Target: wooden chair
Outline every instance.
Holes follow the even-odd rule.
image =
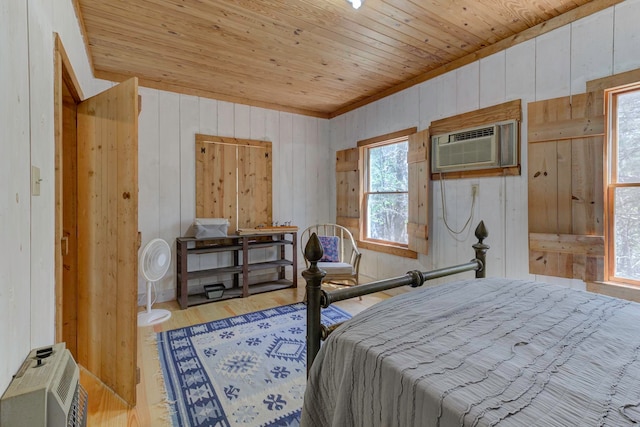
[[[325,253],[322,260],[318,263],[318,267],[326,272],[326,275],[321,282],[347,286],[358,285],[359,266],[361,254],[351,233],[345,227],[335,224],[317,224],[309,227],[304,230],[301,235],[301,248],[307,269],[310,265],[304,254],[304,249],[310,236],[314,233],[319,237]],[[328,256],[332,260],[325,260]],[[330,249],[331,244],[336,246]]]

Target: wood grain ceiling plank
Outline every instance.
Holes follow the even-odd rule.
[[[176,73],[170,68],[165,67],[162,63],[152,58],[143,65],[150,71],[142,77],[158,80],[163,79],[176,84],[188,85],[208,91],[213,91],[227,94],[237,92],[244,96],[256,96],[266,102],[276,97],[282,97],[287,99],[291,102],[312,102],[314,97],[318,98],[318,103],[322,100],[324,105],[340,105],[344,100],[344,92],[324,87],[314,88],[305,83],[284,84],[275,80],[269,80],[262,78],[257,79],[253,76],[241,75],[230,73],[217,76],[210,73],[204,75],[210,75],[212,79],[204,79],[200,77],[202,73],[198,70],[182,67],[180,72]],[[139,55],[134,48],[111,60],[110,67],[104,67],[105,71],[125,73],[132,62],[139,59]],[[314,96],[309,95],[312,88]],[[94,49],[100,49],[99,45]],[[108,51],[112,47],[107,47]]]
[[[457,47],[464,46],[467,50],[469,46],[473,50],[478,47],[489,45],[499,40],[498,36],[494,34],[485,34],[479,35],[475,34],[461,21],[460,16],[451,9],[448,2],[432,0],[429,4],[424,4],[420,1],[403,1],[397,3],[397,7],[413,17],[417,20],[433,28],[437,31],[445,33],[459,41]]]
[[[393,17],[398,21],[400,21],[419,30],[423,35],[419,42],[426,45],[425,49],[435,49],[436,52],[448,52],[448,56],[458,56],[472,52],[470,45],[462,43],[457,35],[441,31],[434,29],[432,25],[428,25],[417,16],[415,16],[401,9],[397,0],[382,1],[377,4],[376,8],[381,15]]]
[[[407,41],[407,37],[398,36],[399,33],[389,34],[389,31],[381,31],[373,30],[369,27],[375,27],[375,22],[368,20],[369,25],[364,25],[360,14],[362,10],[354,11],[347,6],[337,8],[328,2],[302,1],[288,4],[286,8],[276,7],[277,1],[266,2],[268,1],[256,2],[249,0],[240,0],[232,3],[245,10],[249,8],[257,9],[262,16],[266,15],[273,19],[277,19],[281,21],[295,23],[295,28],[302,28],[314,34],[329,38],[340,45],[358,43],[355,47],[362,52],[375,48],[375,52],[383,51],[398,56],[400,60],[418,61],[421,55],[434,55],[430,52],[422,53],[416,51],[416,47]],[[272,4],[272,12],[265,8],[264,4]],[[353,18],[349,17],[355,13],[358,15]]]
[[[320,69],[330,69],[337,64],[341,64],[341,67],[334,68],[343,70],[350,67],[359,74],[366,78],[375,79],[397,80],[410,75],[401,64],[395,61],[396,57],[382,56],[376,51],[370,48],[366,51],[350,48],[344,49],[330,41],[306,31],[294,28],[289,30],[279,26],[272,27],[283,33],[279,37],[273,33],[273,29],[265,30],[259,26],[246,31],[252,31],[256,39],[263,40],[275,37],[284,50],[277,50],[272,47],[263,48],[271,54],[268,58],[271,62],[278,63],[286,62],[292,58],[299,58],[305,69],[315,64]],[[227,24],[224,28],[233,28],[241,24],[241,17],[229,22],[220,20],[221,24]],[[253,49],[259,51],[264,49],[252,47],[252,54],[254,54]],[[233,15],[229,15],[224,18],[228,19]]]
[[[257,99],[218,93],[210,90],[206,90],[162,81],[140,78],[139,85],[145,87],[187,95],[189,95],[212,99],[216,101],[221,101],[247,105],[254,107],[262,108],[302,115],[327,119],[329,118],[329,113],[324,111],[320,107],[316,109],[312,105],[310,109],[295,107],[288,105],[291,103],[281,104],[276,103],[274,99],[266,102]],[[116,82],[127,80],[130,76],[117,73],[101,71],[96,71],[95,77],[101,79]],[[331,111],[330,109],[325,111]]]
[[[527,7],[522,7],[522,2],[516,4],[508,0],[456,0],[457,9],[461,12],[462,19],[471,27],[473,32],[478,34],[489,29],[491,33],[495,34],[501,39],[511,36],[535,25],[539,22],[525,20],[519,12],[526,11]],[[471,15],[476,20],[467,20]],[[517,7],[510,8],[506,5],[513,5]]]
[[[573,1],[569,0],[560,2],[552,0],[531,0],[528,4],[530,10],[538,12],[536,15],[542,20],[542,22],[570,11],[589,2],[589,0],[585,0]]]
[[[540,16],[543,14],[543,9],[534,8],[531,6],[534,0],[530,2],[524,3],[520,1],[506,0],[477,0],[478,6],[489,14],[496,16],[504,22],[518,23],[520,25],[509,27],[514,30],[514,33],[518,33],[539,24],[545,20],[554,16],[544,18]]]
[[[479,43],[472,44],[469,46],[477,46],[483,44],[490,44],[510,36],[517,32],[524,30],[527,26],[516,26],[512,28],[510,24],[504,20],[499,20],[485,9],[485,5],[475,0],[446,0],[448,1],[432,2],[428,5],[423,3],[419,3],[420,8],[426,12],[418,15],[418,21],[423,22],[430,15],[435,17],[435,22],[441,22],[449,27],[452,34],[461,34],[459,37],[468,32],[482,41]],[[402,2],[410,6],[409,2]]]
[[[410,49],[400,42],[394,41],[392,45],[388,46],[382,43],[372,44],[373,39],[353,38],[343,37],[336,41],[337,27],[323,27],[315,23],[306,21],[293,13],[285,15],[278,7],[269,9],[270,2],[266,1],[257,2],[251,1],[239,0],[227,6],[225,19],[232,17],[232,11],[239,16],[244,15],[258,23],[253,29],[260,31],[260,37],[270,37],[274,31],[280,32],[285,39],[290,41],[297,44],[311,43],[312,50],[324,55],[328,52],[339,52],[343,50],[353,57],[377,62],[384,61],[395,63],[399,69],[416,69],[420,67],[420,58],[411,53],[407,54]],[[268,17],[268,29],[264,30],[262,23]],[[286,11],[294,9],[291,5]],[[292,35],[296,36],[293,40]]]
[[[352,27],[361,34],[383,34],[389,38],[408,46],[408,52],[425,60],[440,62],[449,57],[468,53],[462,49],[453,48],[451,43],[440,40],[441,33],[437,33],[433,31],[426,31],[429,27],[422,26],[408,25],[411,21],[408,16],[400,17],[396,16],[402,11],[395,10],[396,14],[381,12],[380,7],[386,5],[381,2],[368,2],[367,7],[356,11],[348,10],[342,13],[342,8],[336,7],[329,2],[319,2],[312,0],[301,0],[298,7],[305,10],[319,9],[337,17],[336,28]],[[429,37],[433,38],[433,44],[425,44],[424,40]]]
[[[280,82],[276,79],[268,79],[264,78],[256,79],[252,76],[233,74],[223,74],[218,77],[212,74],[212,79],[202,79],[200,70],[185,64],[183,68],[185,72],[175,72],[172,68],[168,68],[156,60],[151,59],[143,64],[147,71],[142,77],[152,79],[162,79],[174,83],[225,93],[238,93],[242,96],[261,96],[263,100],[279,96],[285,96],[292,99],[299,98],[308,98],[311,87],[305,82],[293,82],[289,84]],[[127,69],[133,60],[137,60],[140,56],[134,48],[130,50],[112,58],[108,66],[101,67],[97,63],[101,70],[131,75],[136,71]],[[338,91],[323,87],[319,87],[313,91],[315,96],[332,99],[331,104],[333,105],[344,100],[344,95]],[[103,46],[95,46],[94,49],[100,50]],[[106,52],[110,51],[112,47],[106,46]],[[273,92],[283,94],[278,95]]]
[[[210,54],[208,50],[202,50],[197,43],[183,42],[182,49],[167,49],[165,43],[143,30],[136,29],[131,32],[145,43],[134,44],[119,37],[119,31],[111,25],[107,27],[102,24],[95,24],[93,36],[89,41],[92,46],[107,46],[113,50],[104,52],[109,54],[102,62],[100,58],[96,59],[96,67],[101,68],[110,61],[110,57],[133,50],[140,58],[149,57],[152,62],[157,62],[158,58],[165,59],[176,68],[181,68],[185,73],[188,65],[194,65],[210,74],[235,74],[239,76],[252,77],[263,73],[266,84],[276,76],[283,76],[279,79],[284,82],[299,80],[311,83],[323,80],[323,84],[342,90],[349,81],[344,72],[340,74],[331,72],[326,76],[319,76],[317,72],[305,70],[302,63],[299,68],[287,66],[273,67],[271,72],[265,72],[265,62],[269,58],[258,59],[254,57],[248,59],[241,54],[225,53],[221,52]],[[353,83],[363,84],[364,88],[377,89],[376,80],[382,80],[382,76],[362,82],[358,81],[368,77],[360,72],[353,78]],[[333,82],[325,77],[334,78]],[[347,92],[351,91],[346,87]]]
[[[194,32],[186,27],[190,24],[186,22],[181,26],[179,31],[171,30],[168,26],[160,28],[157,37],[164,37],[169,47],[186,39],[200,39],[202,43],[201,49],[209,48],[221,52],[227,51],[240,52],[249,49],[245,57],[253,59],[257,52],[268,51],[273,54],[275,49],[268,46],[252,44],[244,38],[235,43],[236,35],[227,33],[219,34],[216,30],[212,30],[207,22],[206,28]],[[319,52],[329,59],[333,57],[335,62],[343,64],[345,60],[351,60],[354,67],[358,69],[358,74],[374,73],[366,78],[397,81],[407,77],[400,65],[388,60],[381,62],[379,56],[372,60],[355,57],[350,59],[339,56],[332,56],[341,52],[336,49],[332,49],[329,44],[316,49],[300,49],[294,54],[288,51],[280,52],[284,58],[298,58],[301,64],[308,69],[313,63],[308,62],[318,58],[311,55],[315,52]],[[125,23],[126,27],[124,33],[129,33],[128,28],[140,29],[141,25],[131,22],[126,22],[127,19],[132,20],[131,16],[148,16],[149,21],[169,19],[164,15],[156,16],[156,12],[148,9],[132,11],[130,3],[124,10],[113,9],[106,12],[93,11],[93,17],[99,18],[91,22],[92,26],[103,20],[108,19],[111,13],[117,14],[112,19]],[[172,24],[177,30],[183,21],[174,16]],[[232,29],[239,24],[231,23],[225,26]],[[263,58],[268,61],[275,55]],[[331,65],[324,61],[324,65]],[[324,66],[328,69],[332,68]]]
[[[252,104],[281,106],[283,111],[303,111],[319,117],[328,112],[335,116],[482,58],[617,3],[621,0],[446,0],[367,0],[360,10],[355,11],[343,0],[108,0],[71,0],[78,3],[87,36],[97,47],[90,48],[95,74],[119,76],[125,68],[135,75],[141,75],[134,65],[139,58],[152,75],[142,79],[157,87],[176,88],[182,93],[204,93],[216,98]],[[92,31],[91,14],[106,22],[96,32]],[[536,23],[534,27],[495,41],[504,35]],[[163,55],[167,57],[167,65],[158,64]]]
[[[359,81],[354,78],[354,84],[358,87],[353,89],[345,82],[328,82],[322,79],[315,81],[301,80],[298,73],[281,70],[279,74],[261,72],[258,64],[255,68],[246,65],[243,67],[242,59],[231,65],[225,63],[218,58],[211,60],[202,55],[192,58],[195,62],[189,60],[189,57],[180,57],[174,58],[172,53],[169,53],[161,42],[154,42],[148,43],[143,47],[134,47],[127,43],[123,43],[117,38],[107,42],[107,36],[102,36],[100,40],[91,42],[98,57],[102,51],[100,47],[106,48],[105,53],[111,55],[105,64],[96,58],[96,67],[101,70],[115,72],[136,72],[128,67],[135,61],[139,63],[157,66],[153,71],[137,72],[138,76],[157,79],[166,78],[173,78],[176,84],[181,80],[189,80],[193,76],[203,75],[206,77],[196,79],[193,84],[201,88],[209,90],[231,84],[227,75],[243,85],[255,80],[256,76],[263,75],[256,83],[260,87],[266,85],[271,88],[286,92],[299,88],[298,92],[308,98],[310,92],[317,93],[319,97],[323,91],[332,94],[334,98],[339,97],[343,102],[345,97],[362,97],[367,95],[362,92]],[[126,59],[115,64],[113,57],[117,54],[121,59],[123,55]],[[173,66],[158,63],[158,58],[163,58]],[[145,61],[141,59],[143,54],[150,58]],[[335,98],[332,104],[336,105]],[[173,70],[176,74],[169,73]],[[223,89],[216,90],[224,92]]]
[[[300,20],[293,22],[283,20],[278,8],[273,12],[269,14],[265,6],[269,2],[246,2],[240,1],[229,3],[223,8],[219,6],[224,1],[217,1],[207,4],[192,2],[192,10],[182,4],[181,8],[189,11],[194,20],[200,18],[205,19],[205,26],[217,18],[223,22],[228,19],[232,20],[233,26],[238,25],[240,31],[262,30],[261,38],[252,37],[250,41],[260,44],[264,38],[270,37],[274,34],[281,34],[285,40],[291,42],[289,46],[297,46],[297,42],[306,35],[318,35],[309,31],[309,28],[316,28],[315,26]],[[351,54],[368,58],[367,52],[371,50],[369,39],[365,42],[352,47]],[[402,46],[391,46],[386,52],[389,56],[381,56],[387,60],[394,60],[401,63],[408,58],[398,55],[398,49]],[[337,44],[332,39],[314,48],[338,50],[342,49],[342,43]],[[163,0],[141,0],[155,3],[159,5],[167,3]],[[380,61],[381,57],[376,49],[372,59]],[[317,37],[309,41],[313,43],[318,43]],[[413,58],[414,66],[418,64],[417,58]],[[257,12],[250,8],[262,7]],[[293,35],[299,36],[294,39],[290,38]],[[299,31],[305,27],[308,31]],[[334,30],[326,34],[334,34]],[[265,17],[269,18],[265,24]]]
[[[368,98],[341,107],[330,114],[331,118],[338,116],[388,96],[466,65],[536,37],[607,8],[620,3],[625,0],[592,0],[586,2],[579,7],[562,14],[513,36],[479,50],[473,53],[406,81],[394,87],[386,89]]]

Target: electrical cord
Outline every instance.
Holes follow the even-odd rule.
[[[447,221],[446,204],[444,176],[440,172],[440,177],[441,197],[443,212],[443,220],[446,227],[451,233],[455,235],[459,235],[463,233],[468,226],[470,225],[473,218],[473,214],[476,200],[476,195],[475,191],[472,195],[472,203],[469,216],[462,228],[458,231],[453,230],[450,226]]]

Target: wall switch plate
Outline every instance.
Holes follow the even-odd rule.
[[[31,184],[32,196],[39,196],[40,194],[40,184],[42,180],[40,177],[40,168],[36,167],[37,166],[32,166],[31,169]]]

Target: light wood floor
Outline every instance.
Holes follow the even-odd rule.
[[[167,407],[163,393],[163,386],[155,340],[155,333],[187,326],[302,301],[304,294],[304,280],[299,279],[298,288],[276,291],[255,295],[248,298],[238,298],[191,307],[181,311],[176,301],[155,304],[153,308],[164,308],[172,311],[172,317],[162,324],[138,329],[138,365],[140,369],[140,382],[137,389],[137,406],[131,409],[91,374],[81,368],[81,382],[89,396],[88,420],[87,425],[92,427],[99,426],[118,427],[133,426],[156,427],[170,426]],[[358,299],[343,301],[335,304],[353,315],[391,295],[386,293],[377,293]]]

